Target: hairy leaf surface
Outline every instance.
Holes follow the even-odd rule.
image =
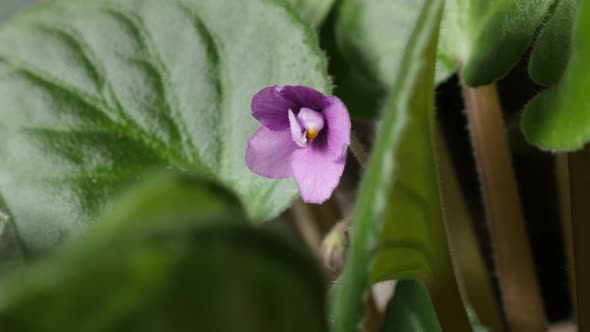
[[[63,240],[80,234],[108,204],[112,194],[127,183],[136,181],[144,170],[151,168],[169,168],[206,175],[222,182],[237,194],[252,219],[260,221],[274,216],[287,207],[296,194],[296,187],[290,180],[280,181],[265,179],[250,173],[244,162],[245,146],[259,124],[250,116],[250,100],[257,91],[269,85],[304,84],[329,94],[330,86],[323,55],[312,32],[278,0],[220,1],[174,0],[84,1],[58,0],[39,5],[0,28],[0,188],[26,245],[36,251],[52,247]]]
[[[588,92],[590,88],[590,64],[588,60],[590,56],[590,4],[581,1],[578,8],[571,47],[570,60],[558,84],[538,95],[528,103],[525,108],[522,120],[522,126],[525,136],[529,142],[544,150],[559,151],[569,151],[582,148],[590,139],[590,96]]]

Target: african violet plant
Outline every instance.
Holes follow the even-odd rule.
[[[512,163],[513,147],[497,84],[526,63],[537,94],[521,111],[521,131],[530,147],[555,156],[561,214],[575,318],[579,331],[590,331],[590,209],[589,198],[590,132],[590,2],[580,0],[49,0],[1,0],[0,7],[0,331],[337,331],[545,331],[549,325],[529,242],[521,196]],[[461,134],[471,141],[486,218],[476,218],[466,210],[474,198],[463,195],[462,173],[451,155],[454,147],[435,107],[435,88],[451,84],[462,92],[468,130]],[[481,251],[483,238],[475,236],[473,225],[487,224],[490,252]]]

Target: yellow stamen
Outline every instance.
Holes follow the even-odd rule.
[[[308,139],[313,139],[317,137],[319,133],[320,132],[312,128],[310,128],[307,130],[306,137]]]

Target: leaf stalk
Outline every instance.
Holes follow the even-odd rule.
[[[479,173],[480,182],[487,220],[493,247],[500,289],[509,330],[521,332],[534,332],[547,330],[543,304],[538,285],[523,213],[502,115],[500,102],[495,84],[472,88],[463,84],[462,88],[474,154]]]

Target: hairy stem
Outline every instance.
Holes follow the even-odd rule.
[[[515,332],[530,332],[545,331],[546,325],[543,304],[539,291],[522,209],[504,125],[496,85],[491,85],[474,88],[463,85],[463,93],[467,111],[467,115],[476,162],[478,168],[486,215],[494,250],[495,261],[501,293],[509,329]]]
[[[352,132],[351,137],[350,149],[364,171],[365,167],[366,168],[368,162],[369,156],[365,147],[354,133],[353,134]]]
[[[571,223],[573,246],[574,274],[575,304],[578,327],[580,332],[590,331],[590,222],[590,207],[589,201],[590,176],[588,172],[588,167],[590,167],[590,147],[587,147],[582,150],[570,154],[568,160],[569,183],[570,189]]]

